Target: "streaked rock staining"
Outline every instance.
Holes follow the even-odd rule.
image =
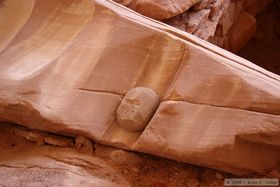
[[[267,3],[256,5],[257,1],[245,1],[240,5],[239,1],[169,0],[132,0],[119,2],[149,17],[143,16],[115,2],[107,0],[5,0],[0,3],[0,120],[10,123],[1,124],[3,139],[0,149],[9,151],[0,156],[0,167],[10,172],[6,176],[18,176],[24,169],[40,178],[38,171],[44,171],[42,175],[50,176],[51,184],[65,186],[83,184],[87,186],[130,186],[131,176],[139,176],[141,172],[157,171],[148,163],[163,158],[209,168],[238,175],[277,170],[280,162],[280,77],[248,61],[195,36],[220,44],[233,51],[239,50],[255,32],[256,28],[255,16]],[[192,180],[186,181],[177,179],[175,185],[197,184],[202,177],[199,173]],[[184,26],[194,35],[182,31],[151,18]],[[37,185],[31,177],[20,177],[23,183]],[[149,183],[139,183],[139,179],[131,185],[142,186],[149,186]],[[230,16],[238,10],[240,22]],[[116,170],[121,164],[133,169]],[[216,170],[213,176],[223,181],[223,173],[216,176]],[[6,146],[14,135],[17,141]],[[158,156],[155,160],[144,154]],[[42,146],[35,147],[28,140]],[[5,178],[0,178],[0,182],[5,185]]]
[[[255,17],[260,13],[265,10],[271,1],[269,0],[238,0],[240,1],[232,0],[175,0],[132,0],[128,1],[114,0],[117,2],[151,18],[157,19],[201,38],[233,52],[239,51],[254,35],[256,28],[256,21]]]

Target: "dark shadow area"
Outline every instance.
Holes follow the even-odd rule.
[[[238,53],[238,55],[253,62],[254,63],[270,71],[280,75],[280,1],[277,0],[270,4],[267,10],[261,13],[257,17],[257,30],[254,36]]]

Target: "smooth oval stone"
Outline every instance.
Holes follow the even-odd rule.
[[[132,89],[125,95],[118,109],[116,114],[119,125],[129,131],[139,131],[144,130],[153,115],[159,104],[159,99],[156,93],[152,90],[148,88],[142,87],[137,87]]]

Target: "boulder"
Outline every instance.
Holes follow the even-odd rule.
[[[153,90],[142,87],[136,87],[131,90],[126,94],[121,103],[118,109],[116,114],[119,125],[126,129],[130,131],[140,131],[144,130],[154,113],[157,108],[159,103],[159,99],[155,92]]]

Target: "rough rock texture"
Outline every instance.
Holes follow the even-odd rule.
[[[119,125],[123,127],[127,130],[134,131],[140,131],[144,130],[147,125],[152,117],[159,104],[159,100],[158,97],[154,91],[150,89],[142,87],[138,87],[130,90],[128,92],[123,99],[120,105],[117,110],[116,114]]]
[[[216,30],[215,35],[207,40],[215,44],[233,52],[237,52],[253,37],[257,27],[255,17],[260,13],[265,10],[271,1],[269,0],[244,0],[238,1],[232,1],[228,8],[225,11],[218,25]]]
[[[93,144],[90,139],[87,138],[82,136],[77,136],[75,139],[75,146],[74,144],[75,149],[79,150],[80,152],[90,154],[94,153],[94,148]]]
[[[125,1],[116,1],[144,15],[155,19],[159,19],[168,24],[190,33],[210,42],[233,52],[236,52],[242,48],[254,35],[256,28],[256,22],[255,18],[260,12],[264,11],[271,1],[269,0],[201,0],[197,1],[193,0],[177,1],[147,0],[143,1],[135,0],[130,0],[129,2]]]
[[[140,13],[144,15],[152,18],[161,20],[162,19],[166,19],[177,15],[184,12],[200,1],[201,0],[175,0],[177,1],[169,0],[133,0],[130,6],[135,10]]]
[[[14,25],[0,19],[2,32],[10,36],[9,40],[0,40],[2,48],[0,52],[0,120],[16,123],[30,128],[72,137],[82,136],[99,143],[191,163],[237,174],[268,171],[276,167],[280,160],[280,77],[226,51],[179,30],[137,14],[111,1],[95,0],[95,4],[90,0],[51,0],[47,1],[39,0],[29,2],[6,0],[1,4],[7,14],[1,15],[6,19],[18,10],[22,20]],[[116,112],[125,94],[134,87],[145,87],[151,89],[159,96],[160,104],[148,125],[143,131],[133,132],[124,129],[117,123]],[[44,137],[44,143],[60,142],[53,137],[47,142]]]
[[[257,30],[252,40],[246,44],[238,54],[239,55],[270,71],[280,75],[280,62],[279,64],[280,54],[279,52],[280,48],[280,21],[279,23],[280,18],[280,1],[274,1],[276,3],[270,5],[268,9],[262,13],[257,16],[257,26],[258,24]],[[278,2],[279,5],[277,6],[276,2]]]
[[[149,186],[154,187],[163,186],[186,187],[201,186],[199,187],[222,186],[225,178],[237,178],[237,176],[205,168],[198,167],[182,163],[141,154],[137,154],[122,150],[118,150],[113,148],[95,144],[96,150],[94,154],[83,154],[70,147],[53,146],[52,144],[46,144],[43,146],[36,146],[33,142],[28,140],[27,137],[18,136],[15,131],[23,131],[36,134],[41,133],[44,137],[50,134],[37,131],[31,131],[9,124],[0,123],[0,178],[1,186],[81,186],[102,186],[106,187],[113,186],[130,186],[145,187]],[[247,178],[280,178],[280,168],[277,168],[267,173],[243,176]],[[61,136],[51,134],[57,138]]]
[[[1,123],[0,126],[0,179],[1,186],[81,186],[98,186],[102,187],[117,186],[131,186],[131,183],[124,178],[114,166],[104,159],[96,156],[90,156],[86,154],[82,154],[70,147],[65,147],[51,146],[51,144],[42,146],[36,146],[32,143],[24,140],[13,134],[13,131],[18,129]]]
[[[197,36],[205,40],[208,40],[214,36],[216,32],[217,28],[218,25],[222,17],[226,12],[231,2],[230,0],[210,0],[206,1],[202,1],[198,4],[193,7],[194,8],[181,14],[179,14],[172,18],[167,20],[164,20],[166,23]]]

